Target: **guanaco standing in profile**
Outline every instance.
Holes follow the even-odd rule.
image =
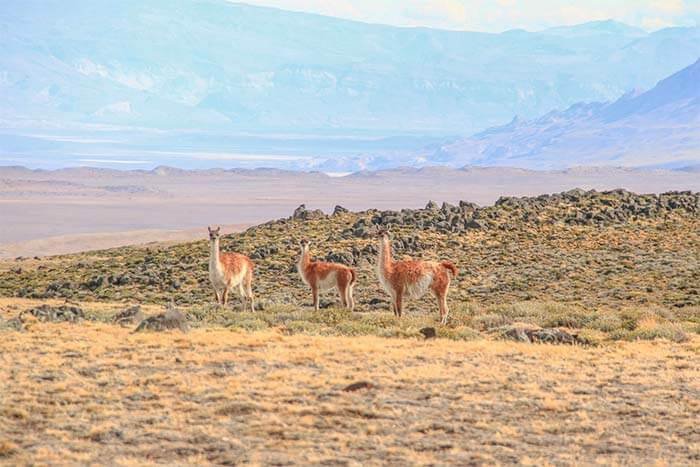
[[[220,253],[220,226],[215,229],[208,227],[210,243],[209,276],[214,289],[217,303],[221,304],[225,306],[228,300],[228,294],[235,286],[239,286],[239,291],[244,300],[247,298],[250,302],[250,310],[255,312],[254,299],[252,287],[254,264],[247,256],[237,253]]]
[[[380,230],[377,234],[379,241],[379,250],[377,266],[377,273],[380,283],[391,297],[391,304],[392,310],[396,316],[401,317],[403,309],[403,302],[404,296],[411,298],[421,298],[429,289],[438,301],[441,323],[446,324],[449,311],[447,304],[447,295],[451,279],[457,276],[458,271],[454,264],[448,261],[435,262],[414,260],[396,261],[392,260],[392,249],[389,234],[386,230]]]
[[[310,286],[312,291],[313,305],[316,311],[319,309],[319,294],[320,292],[336,288],[339,293],[342,305],[352,311],[354,307],[353,289],[356,282],[356,273],[353,268],[340,264],[316,261],[312,261],[310,255],[309,250],[310,242],[306,239],[300,240],[301,253],[298,265],[298,270],[304,283]]]

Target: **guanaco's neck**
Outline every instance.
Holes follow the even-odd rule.
[[[220,259],[220,251],[219,238],[210,240],[210,266],[213,266],[215,269],[219,269],[221,264]]]
[[[311,262],[309,251],[308,249],[302,248],[300,257],[298,265],[299,267],[300,272],[304,272]]]
[[[392,255],[391,250],[391,245],[387,237],[379,240],[380,242],[378,264],[381,270],[385,272],[390,272],[393,267]]]

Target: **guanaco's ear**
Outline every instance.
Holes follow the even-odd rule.
[[[378,227],[376,232],[376,236],[380,238],[390,235],[387,229],[382,227]]]
[[[212,233],[212,229],[211,226],[208,226],[207,228],[209,233],[211,234]]]
[[[218,234],[219,233],[220,233],[221,228],[222,227],[218,226],[215,232]]]

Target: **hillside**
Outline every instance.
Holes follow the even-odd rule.
[[[698,163],[700,157],[700,66],[699,61],[661,81],[651,90],[641,93],[629,93],[614,102],[578,103],[561,112],[555,111],[533,120],[515,119],[507,125],[490,129],[474,136],[441,147],[432,159],[457,166],[467,164],[537,168],[561,168],[579,165],[601,165],[679,167]]]
[[[700,194],[686,191],[642,196],[622,190],[604,192],[572,190],[560,194],[501,198],[492,206],[429,204],[425,209],[349,212],[339,207],[331,214],[300,207],[290,216],[224,237],[222,248],[249,253],[256,263],[257,312],[243,311],[235,299],[229,307],[214,306],[207,271],[207,241],[148,245],[37,259],[21,258],[0,262],[0,463],[18,465],[42,463],[185,464],[497,464],[501,463],[626,464],[652,459],[685,466],[697,460],[700,378],[697,357],[700,345]],[[433,300],[412,301],[401,320],[394,317],[374,275],[376,248],[372,233],[378,225],[393,231],[395,255],[452,259],[460,269],[448,299],[452,311],[447,325],[439,325]],[[310,309],[310,295],[295,272],[298,239],[310,237],[314,254],[352,265],[359,271],[355,313],[338,308],[334,296],[325,294],[319,312]],[[158,326],[168,315],[179,316],[170,330]]]
[[[680,312],[682,316],[695,316],[700,305],[699,277],[700,271],[700,194],[689,192],[677,192],[658,195],[636,195],[623,190],[604,192],[574,190],[560,194],[526,198],[501,198],[492,206],[480,208],[471,203],[432,205],[420,210],[346,212],[339,208],[330,216],[316,210],[298,209],[293,217],[264,224],[223,238],[222,249],[247,253],[256,263],[255,291],[261,309],[308,305],[311,297],[296,273],[299,238],[311,238],[313,255],[355,266],[360,276],[355,296],[360,314],[351,319],[373,320],[371,311],[385,311],[389,305],[375,278],[376,243],[371,234],[377,226],[389,227],[393,232],[395,255],[451,259],[461,270],[451,289],[450,302],[454,312],[452,330],[471,322],[483,313],[513,314],[500,307],[531,302],[521,313],[540,324],[571,320],[579,326],[593,322],[600,313],[632,307],[659,307]],[[197,309],[194,313],[206,321],[212,297],[207,271],[209,243],[203,241],[166,246],[132,247],[32,260],[23,258],[5,262],[0,270],[0,296],[87,301],[165,304],[170,302]],[[420,322],[432,322],[436,313],[432,301],[427,298],[409,305],[409,315],[415,315]],[[215,312],[214,316],[247,327],[248,314]],[[542,303],[566,304],[564,308],[553,308],[551,317],[538,306]],[[323,296],[324,306],[333,306],[334,295]],[[262,316],[256,326],[265,325]]]
[[[665,192],[675,190],[700,191],[700,179],[690,167],[685,170],[645,170],[626,168],[576,168],[559,171],[537,171],[508,168],[469,167],[456,169],[447,167],[403,168],[379,171],[364,171],[342,177],[333,177],[317,172],[296,172],[270,169],[202,170],[183,170],[160,166],[152,170],[111,170],[86,167],[56,170],[31,170],[21,167],[0,167],[0,198],[4,223],[0,233],[0,258],[62,254],[157,241],[199,239],[204,225],[216,223],[249,226],[287,215],[302,203],[313,209],[333,210],[335,200],[343,200],[344,206],[353,211],[413,208],[423,206],[432,198],[454,203],[465,198],[482,205],[492,204],[501,196],[534,196],[544,192],[556,192],[578,187],[585,189],[609,190],[621,186],[633,191]],[[41,223],[27,222],[27,217],[43,219]]]

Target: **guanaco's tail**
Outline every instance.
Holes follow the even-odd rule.
[[[452,276],[456,277],[458,273],[458,269],[457,268],[452,262],[448,261],[443,261],[439,264],[443,267],[449,271],[450,271]]]
[[[350,270],[351,275],[351,279],[349,284],[350,286],[354,286],[356,282],[357,278],[356,272],[353,268],[349,268]]]

